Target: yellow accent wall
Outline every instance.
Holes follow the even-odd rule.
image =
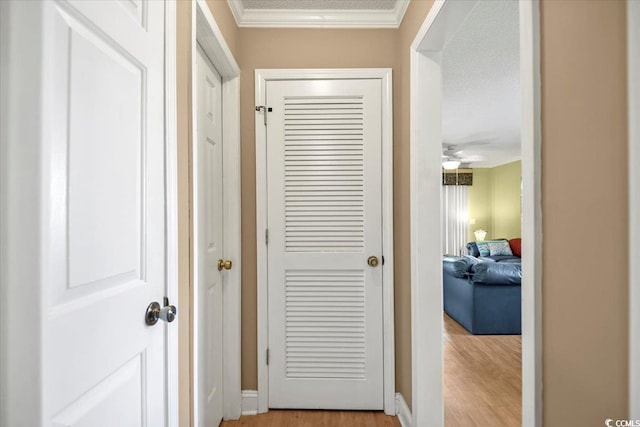
[[[510,163],[492,169],[492,232],[494,238],[512,238],[521,237],[521,161]]]
[[[492,199],[492,169],[486,168],[477,168],[473,170],[473,184],[468,191],[468,219],[475,219],[476,224],[469,224],[469,236],[468,241],[475,241],[473,231],[480,229],[487,231],[487,239],[492,238],[492,212],[493,208]]]
[[[503,238],[509,239],[521,236],[521,162],[517,161],[493,168],[474,168],[473,184],[469,189],[468,218],[475,219],[476,223],[469,225],[469,241],[475,241],[474,230],[481,229],[487,231],[486,239]]]

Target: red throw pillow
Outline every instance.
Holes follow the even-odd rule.
[[[509,245],[513,254],[517,256],[521,257],[521,238],[515,238],[510,240],[509,241]]]

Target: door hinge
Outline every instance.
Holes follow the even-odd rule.
[[[268,246],[269,240],[269,230],[267,229],[265,229],[265,241]]]
[[[266,364],[269,365],[270,357],[270,351],[268,348],[266,351]]]
[[[271,112],[273,111],[271,107],[261,106],[256,106],[254,110],[258,112],[263,111],[264,117],[264,124],[266,127],[267,123],[267,112]]]

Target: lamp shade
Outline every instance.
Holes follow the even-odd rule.
[[[486,231],[482,229],[477,229],[479,230],[474,231],[474,235],[476,239],[476,241],[484,241],[485,237],[486,237],[487,233]]]

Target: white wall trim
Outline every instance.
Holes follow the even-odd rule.
[[[165,130],[166,152],[166,219],[167,225],[166,246],[167,268],[167,293],[170,303],[179,307],[178,254],[178,187],[177,158],[178,154],[177,139],[177,106],[176,53],[176,0],[170,0],[165,3]],[[167,380],[168,388],[167,392],[168,406],[167,410],[168,426],[178,426],[179,422],[178,370],[179,328],[180,316],[178,316],[174,325],[167,328]],[[186,318],[181,321],[190,321]]]
[[[412,331],[413,425],[443,426],[444,422],[442,391],[442,273],[440,249],[441,234],[440,211],[440,180],[442,84],[441,51],[479,0],[464,1],[436,0],[412,44],[410,52],[411,56],[411,240]],[[523,268],[525,272],[522,285],[523,399],[523,427],[538,427],[542,424],[541,341],[541,255],[542,229],[540,175],[540,69],[539,46],[539,4],[537,0],[520,0],[521,86],[522,90],[523,240]]]
[[[255,390],[242,390],[242,416],[258,415],[258,392]]]
[[[308,70],[296,69],[271,70],[257,69],[255,73],[255,97],[256,105],[265,105],[266,82],[270,80],[331,79],[380,79],[382,83],[383,110],[382,133],[383,160],[382,164],[383,252],[385,259],[385,265],[383,271],[383,295],[384,409],[386,414],[395,416],[395,370],[394,319],[393,193],[393,119],[392,74],[391,69],[312,69]],[[262,113],[256,112],[255,116],[256,144],[256,223],[257,237],[258,337],[258,413],[268,412],[268,368],[265,357],[268,344],[267,265],[268,267],[267,248],[264,237],[264,231],[267,227],[267,204],[266,129],[263,123]]]
[[[637,214],[640,210],[640,149],[640,84],[637,77],[640,73],[640,28],[637,24],[640,20],[640,2],[633,0],[627,0],[627,7],[628,91],[629,161],[629,263],[629,341],[629,403],[630,419],[640,419],[640,267],[637,262],[640,258],[640,249],[637,244],[640,238],[640,218]]]
[[[319,10],[269,9],[246,9],[241,0],[227,0],[230,8],[238,26],[243,27],[285,28],[398,28],[401,23],[410,0],[397,0],[394,9],[384,10],[341,10],[331,9]]]
[[[520,35],[520,69],[522,112],[521,136],[522,170],[522,250],[524,254],[522,261],[523,274],[522,287],[522,427],[542,427],[542,259],[542,240],[541,137],[540,13],[540,5],[538,0],[520,1],[519,15]]]
[[[384,259],[383,278],[383,335],[384,345],[383,349],[384,355],[384,408],[387,415],[396,415],[395,394],[395,343],[394,268],[395,264],[394,253],[394,221],[393,164],[393,112],[392,71],[382,72],[382,95],[383,99],[382,108],[382,191],[382,215],[383,237],[382,247]]]
[[[398,419],[402,427],[412,427],[412,415],[410,410],[404,398],[400,393],[396,393],[395,397],[396,401],[396,411]]]
[[[39,222],[44,196],[41,165],[43,119],[40,106],[42,102],[43,60],[42,46],[44,3],[16,2],[0,2],[0,61],[3,67],[0,76],[0,332],[0,426],[40,425],[44,422],[42,408],[42,315],[43,257],[39,250],[43,234]],[[30,197],[16,197],[27,193]]]
[[[190,133],[192,137],[192,154],[196,156],[197,105],[196,86],[196,47],[199,43],[222,78],[223,132],[224,193],[222,197],[225,201],[223,226],[226,258],[233,261],[233,269],[224,275],[223,284],[223,413],[224,419],[238,419],[242,413],[241,384],[241,231],[240,144],[240,69],[205,1],[197,0],[192,9],[192,56],[191,60],[192,78],[192,116]],[[192,377],[194,425],[198,425],[197,404],[198,377]],[[197,319],[197,274],[193,280],[193,319]],[[192,178],[194,183],[197,175],[197,161],[192,158]],[[197,344],[197,325],[194,321],[192,336],[195,348]],[[194,236],[198,233],[196,215],[197,209],[193,208]],[[190,191],[195,204],[197,187],[193,186]],[[193,367],[197,366],[197,352],[193,351]],[[194,246],[191,251],[195,258],[198,253]],[[197,243],[194,238],[193,246]]]

